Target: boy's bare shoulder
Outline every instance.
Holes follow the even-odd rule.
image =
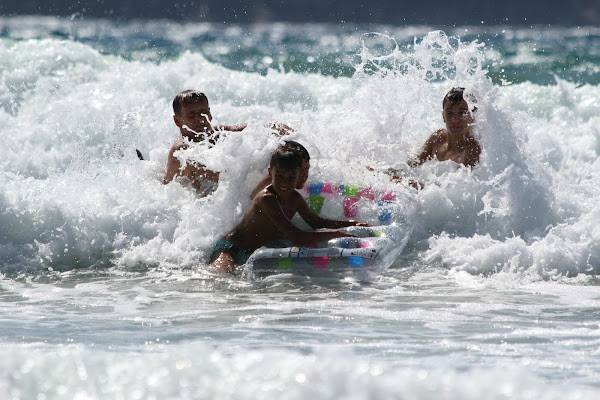
[[[443,143],[446,139],[447,134],[446,130],[442,129],[440,129],[431,134],[427,141],[428,142],[432,144],[434,144]]]
[[[437,149],[445,143],[447,139],[447,132],[443,129],[439,129],[430,135],[424,144],[422,148],[420,153],[413,159],[407,162],[409,166],[414,167],[425,163],[428,159],[432,158]]]
[[[253,199],[252,203],[255,208],[278,208],[283,207],[283,205],[278,197],[270,190],[270,185],[257,194]],[[286,201],[285,203],[289,206],[291,205],[295,210],[302,206],[302,203],[306,204],[306,202],[300,193],[294,190]]]
[[[172,154],[177,151],[179,150],[183,150],[189,148],[189,144],[185,142],[182,138],[178,138],[172,146],[169,153]]]
[[[256,206],[261,206],[261,205],[270,203],[275,201],[276,202],[278,201],[276,195],[270,191],[270,185],[269,185],[257,193],[253,198],[251,203],[255,205]]]

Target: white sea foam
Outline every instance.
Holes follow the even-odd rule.
[[[3,64],[2,126],[6,144],[2,150],[3,209],[2,222],[7,227],[3,247],[9,264],[19,269],[19,255],[26,255],[27,262],[20,267],[91,265],[104,262],[189,265],[204,261],[211,243],[234,225],[248,203],[248,192],[264,174],[268,155],[279,141],[262,124],[272,121],[286,122],[298,131],[293,137],[306,144],[314,157],[312,176],[369,186],[396,188],[382,175],[369,173],[363,166],[400,166],[417,151],[429,133],[442,126],[440,99],[451,86],[463,86],[478,99],[475,132],[483,147],[482,162],[472,172],[434,161],[412,172],[427,188],[413,198],[421,206],[413,241],[429,240],[430,252],[449,265],[465,264],[453,256],[461,251],[471,256],[483,236],[505,247],[506,254],[491,267],[486,261],[495,250],[482,248],[480,257],[471,258],[466,269],[476,273],[513,267],[510,260],[519,259],[519,269],[552,270],[559,274],[598,272],[597,234],[594,222],[596,185],[580,186],[598,175],[598,88],[559,81],[557,86],[542,87],[527,83],[505,87],[495,87],[487,77],[480,43],[467,43],[434,31],[407,48],[395,47],[374,59],[366,46],[356,75],[352,79],[274,72],[264,76],[228,70],[206,61],[201,55],[189,52],[174,60],[156,64],[103,55],[80,43],[52,39],[5,43],[1,49]],[[188,188],[159,184],[167,151],[178,132],[171,119],[170,100],[181,88],[200,88],[208,94],[216,123],[252,122],[244,134],[227,134],[215,149],[194,149],[187,155],[202,158],[209,167],[222,171],[222,182],[214,196],[198,200]],[[557,265],[539,254],[560,242],[563,256]],[[363,74],[363,67],[379,64],[380,73]],[[148,161],[137,162],[133,148],[141,149]],[[573,238],[574,232],[591,242],[586,246]],[[507,244],[521,240],[523,245],[513,246]]]
[[[0,263],[0,391],[16,398],[190,398],[308,398],[442,398],[596,399],[598,392],[598,301],[596,276],[600,267],[600,161],[600,92],[596,83],[575,84],[558,77],[546,86],[532,81],[500,86],[489,78],[487,54],[505,57],[498,49],[456,37],[459,27],[447,34],[421,27],[397,28],[383,34],[366,34],[353,29],[342,39],[332,27],[321,27],[324,49],[357,46],[357,72],[351,77],[273,69],[262,74],[227,68],[207,59],[196,47],[168,58],[108,54],[89,44],[104,32],[120,39],[149,26],[141,22],[117,26],[73,20],[70,40],[48,33],[66,27],[52,19],[36,24],[19,19],[1,19],[11,33],[0,39]],[[204,271],[212,244],[239,221],[254,185],[264,177],[270,153],[280,141],[264,124],[279,120],[297,129],[290,137],[308,146],[312,178],[397,191],[401,199],[415,208],[413,235],[400,259],[379,279],[367,285],[352,281],[324,282],[287,278],[253,283]],[[221,173],[221,184],[211,196],[200,199],[191,187],[174,183],[162,185],[167,152],[179,133],[172,119],[171,101],[177,92],[192,87],[208,94],[214,124],[251,123],[243,133],[225,133],[216,147],[195,146],[181,157],[198,159]],[[471,170],[446,162],[431,162],[411,171],[406,165],[432,131],[442,127],[441,101],[448,88],[460,85],[477,98],[475,133],[483,148],[481,164]],[[231,47],[260,37],[270,44],[303,27],[226,28]],[[189,45],[215,27],[199,24],[182,33],[178,26],[155,22],[152,29],[180,46]],[[395,166],[426,185],[421,191],[390,182],[383,170]],[[469,28],[469,32],[526,40],[530,30]],[[540,36],[568,33],[571,43],[580,43],[593,29],[541,32]],[[138,160],[134,149],[142,151],[145,161]]]

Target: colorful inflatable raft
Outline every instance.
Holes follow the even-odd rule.
[[[359,237],[355,238],[339,238],[305,247],[261,247],[254,252],[245,265],[244,274],[252,279],[260,279],[272,274],[290,273],[310,276],[331,277],[337,278],[351,276],[360,280],[371,280],[390,266],[399,256],[407,242],[412,231],[412,226],[407,219],[408,210],[395,193],[366,188],[362,189],[355,185],[335,185],[331,183],[316,182],[306,186],[304,193],[310,208],[316,213],[328,218],[341,219],[346,218],[359,219],[373,225],[372,227],[351,227],[346,229]]]

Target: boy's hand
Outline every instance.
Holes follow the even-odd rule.
[[[277,136],[281,136],[288,135],[293,132],[295,132],[296,131],[292,128],[282,123],[274,122],[276,123],[271,123],[266,126],[270,128],[275,131],[276,131],[275,135]]]
[[[424,188],[424,184],[421,183],[417,181],[410,179],[409,181],[409,185],[415,189],[418,190],[420,190]]]

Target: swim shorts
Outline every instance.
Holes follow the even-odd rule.
[[[213,257],[215,252],[222,249],[227,250],[229,254],[233,255],[237,264],[244,264],[248,260],[249,256],[246,252],[240,249],[227,240],[221,239],[217,241],[212,250]]]

